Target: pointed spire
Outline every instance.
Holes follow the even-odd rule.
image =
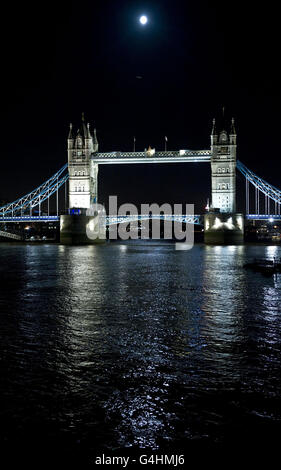
[[[94,128],[93,135],[93,150],[94,152],[98,152],[98,142],[96,132],[96,128]]]
[[[216,122],[214,117],[213,121],[213,125],[211,135],[216,135]]]
[[[72,123],[70,123],[69,128],[68,140],[69,139],[73,139],[74,137],[73,136]]]
[[[89,139],[91,138],[90,128],[90,124],[88,122],[87,125],[86,138]]]
[[[225,117],[225,106],[223,106],[222,109],[222,117],[221,128],[224,132],[226,128]]]
[[[85,121],[85,115],[83,111],[82,114],[82,123],[80,129],[81,135],[84,139],[88,138],[88,134],[87,127]]]
[[[236,135],[236,132],[234,122],[234,118],[232,118],[231,123],[231,127],[230,134],[232,135]]]
[[[93,142],[96,143],[98,143],[97,138],[96,132],[96,128],[94,128]]]

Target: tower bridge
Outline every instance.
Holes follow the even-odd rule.
[[[202,150],[157,151],[149,147],[145,152],[118,152],[100,153],[95,129],[92,135],[89,127],[82,116],[82,123],[75,135],[71,123],[68,138],[68,160],[69,182],[69,207],[89,209],[93,203],[98,202],[98,173],[99,165],[105,164],[168,163],[211,162],[212,196],[212,205],[221,212],[232,213],[236,212],[236,132],[234,126],[234,120],[232,120],[229,134],[224,130],[217,132],[214,119],[211,137],[211,148]]]
[[[60,170],[36,189],[12,202],[0,207],[0,223],[61,221],[61,241],[68,243],[79,241],[88,243],[85,228],[90,217],[85,213],[98,202],[98,173],[99,165],[108,164],[115,164],[198,163],[207,163],[211,165],[211,208],[207,214],[170,216],[170,220],[196,224],[204,224],[206,242],[232,242],[241,241],[243,237],[243,225],[240,221],[245,217],[249,220],[281,220],[280,210],[281,204],[281,191],[258,176],[237,159],[237,137],[233,118],[228,128],[217,130],[214,119],[211,135],[210,149],[196,150],[188,150],[184,149],[159,151],[150,147],[142,152],[99,152],[99,146],[95,129],[91,131],[83,116],[81,125],[75,133],[71,124],[67,140],[68,162]],[[236,169],[245,177],[245,215],[236,213]],[[134,221],[134,217],[115,214],[103,218],[104,225]],[[63,188],[68,200],[68,214],[63,214],[59,202],[59,193]],[[50,198],[55,198],[55,211],[50,211]],[[152,214],[149,218],[159,218],[165,220],[163,214]],[[138,221],[143,218],[138,215]]]

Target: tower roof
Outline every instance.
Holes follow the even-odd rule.
[[[86,123],[84,113],[82,113],[81,121],[79,126],[74,130],[72,123],[71,123],[69,128],[68,139],[72,139],[76,141],[77,139],[81,139],[85,144],[85,140],[92,140],[94,144],[98,145],[98,143],[96,135],[96,131],[95,129],[93,135],[91,134],[90,125],[89,123]]]

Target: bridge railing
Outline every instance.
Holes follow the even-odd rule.
[[[122,152],[118,151],[112,152],[98,152],[92,155],[91,159],[95,161],[112,160],[133,160],[144,159],[148,161],[151,159],[163,158],[168,160],[169,159],[189,157],[191,159],[202,159],[202,161],[209,161],[211,157],[211,150],[190,150],[168,151],[155,151],[155,149],[150,150],[141,152]]]

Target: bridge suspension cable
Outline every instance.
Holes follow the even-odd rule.
[[[260,214],[260,193],[264,193],[264,209],[266,214],[271,214],[270,202],[273,201],[274,203],[274,210],[275,214],[280,214],[281,198],[281,192],[279,189],[265,181],[264,179],[258,176],[252,171],[246,167],[243,163],[237,160],[237,167],[240,172],[245,176],[246,180],[246,214],[250,214],[250,201],[249,182],[255,187],[255,208],[256,214]]]
[[[39,217],[41,214],[41,205],[45,200],[50,198],[53,194],[57,192],[56,209],[58,214],[58,191],[61,186],[66,183],[69,177],[67,170],[68,165],[66,163],[61,169],[50,178],[34,190],[22,197],[12,202],[0,207],[0,217],[11,216],[17,215],[20,211],[21,216],[28,209],[31,216],[32,214],[32,209],[37,206],[39,206]],[[49,211],[49,203],[48,205],[48,213]]]

